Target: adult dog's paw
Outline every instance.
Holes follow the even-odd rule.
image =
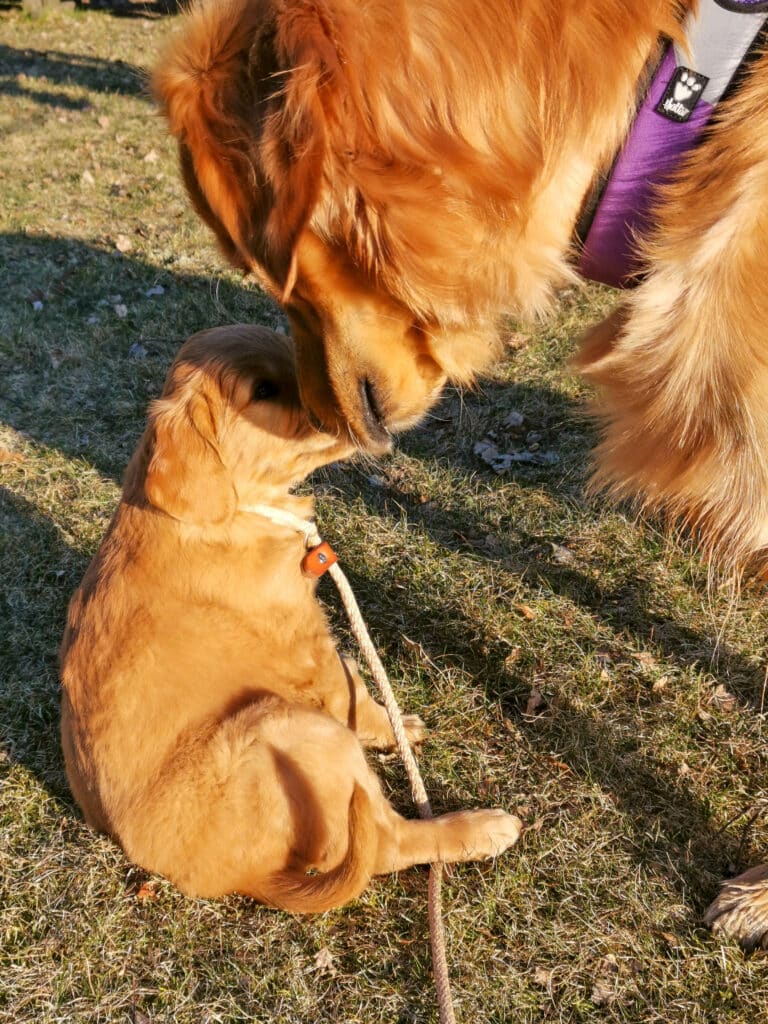
[[[722,883],[721,891],[705,913],[704,921],[713,931],[735,939],[747,950],[759,948],[768,949],[768,865],[761,865]]]

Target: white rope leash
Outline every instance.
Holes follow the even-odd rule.
[[[352,589],[342,569],[335,561],[327,568],[336,584],[349,619],[353,634],[364,656],[378,688],[390,721],[400,755],[410,782],[413,799],[421,819],[430,819],[434,817],[419,769],[406,735],[401,712],[384,667],[372,642]],[[443,871],[443,863],[433,863],[430,867],[428,890],[428,915],[433,969],[441,1024],[456,1024],[446,958],[445,935],[441,912],[441,887]],[[300,518],[284,510],[264,505],[245,506],[240,510],[260,515],[277,524],[290,528],[303,535],[308,549],[319,548],[323,542],[314,522]]]

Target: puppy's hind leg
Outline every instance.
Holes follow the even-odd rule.
[[[500,809],[467,810],[445,814],[430,820],[412,820],[403,818],[387,804],[386,825],[382,830],[375,868],[375,874],[399,871],[414,865],[441,861],[449,863],[487,859],[498,856],[516,843],[522,833],[522,821]]]

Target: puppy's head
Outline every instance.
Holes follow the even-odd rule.
[[[162,396],[151,408],[147,435],[143,491],[150,504],[180,521],[211,526],[226,523],[243,505],[282,500],[291,488],[317,467],[352,454],[352,443],[314,429],[299,400],[293,346],[289,338],[263,327],[240,325],[203,331],[191,337],[180,350],[169,373]]]

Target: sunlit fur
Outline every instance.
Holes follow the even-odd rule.
[[[318,419],[372,448],[383,445],[364,410],[365,382],[389,428],[407,427],[434,399],[444,379],[468,380],[494,355],[494,324],[501,311],[532,314],[546,306],[559,285],[574,278],[570,260],[575,223],[588,186],[611,159],[628,128],[647,59],[658,52],[660,35],[676,36],[695,0],[205,0],[195,5],[158,64],[153,87],[180,145],[183,174],[193,201],[233,263],[253,272],[285,305],[296,337],[302,399]],[[768,180],[768,55],[757,58],[736,97],[723,104],[715,122],[656,203],[657,230],[643,241],[646,281],[585,342],[580,364],[601,389],[596,408],[605,426],[595,479],[618,497],[632,497],[691,526],[712,561],[731,569],[768,572]]]
[[[554,4],[526,0],[205,0],[196,4],[158,62],[152,85],[180,145],[183,174],[195,206],[214,230],[229,260],[252,271],[286,306],[298,347],[302,400],[327,427],[349,427],[363,443],[380,442],[362,410],[361,382],[368,381],[385,424],[397,430],[415,421],[436,396],[444,379],[469,380],[496,352],[496,319],[503,309],[532,314],[546,305],[557,286],[574,277],[567,263],[573,225],[595,170],[609,161],[626,130],[644,63],[658,48],[659,33],[677,33],[684,0],[583,0]]]
[[[214,229],[230,260],[253,271],[286,305],[298,345],[302,399],[330,428],[348,426],[361,443],[380,443],[361,411],[361,380],[371,383],[383,418],[392,430],[408,426],[433,401],[445,377],[465,381],[494,355],[495,319],[502,310],[531,314],[546,305],[556,287],[573,277],[568,262],[575,220],[589,184],[614,153],[627,128],[643,68],[662,34],[675,35],[691,2],[672,0],[583,0],[553,4],[532,0],[206,0],[194,6],[157,67],[153,85],[181,147],[185,179],[197,208]],[[768,539],[767,291],[761,282],[768,244],[768,136],[762,129],[768,94],[768,57],[763,56],[658,204],[658,233],[645,241],[647,280],[626,302],[621,315],[596,331],[581,362],[600,387],[606,439],[599,449],[597,479],[619,496],[633,496],[694,526],[708,552],[722,564],[766,570]]]
[[[303,537],[246,509],[262,502],[307,518],[312,512],[312,499],[289,495],[289,488],[316,467],[350,454],[352,448],[312,428],[299,402],[291,342],[261,327],[211,329],[192,338],[181,350],[129,469],[121,502],[105,538],[70,606],[61,655],[63,748],[71,788],[90,825],[115,837],[135,863],[166,876],[187,894],[212,897],[236,891],[296,912],[320,912],[359,895],[372,875],[435,860],[468,860],[497,855],[518,839],[520,820],[499,810],[458,811],[427,822],[405,820],[391,808],[366,760],[362,745],[384,748],[394,745],[386,711],[369,696],[352,661],[340,658],[315,595],[316,581],[302,574]],[[407,715],[406,730],[412,741],[422,738],[423,722]]]
[[[599,411],[607,428],[598,452],[597,479],[619,497],[640,495],[647,506],[662,509],[695,528],[708,554],[718,563],[765,572],[768,568],[768,288],[764,274],[768,261],[768,133],[762,129],[768,102],[768,56],[763,56],[743,89],[723,105],[705,143],[691,155],[674,182],[663,190],[657,211],[657,228],[643,246],[649,270],[645,282],[627,297],[620,312],[588,340],[581,359],[585,370],[602,387]]]

